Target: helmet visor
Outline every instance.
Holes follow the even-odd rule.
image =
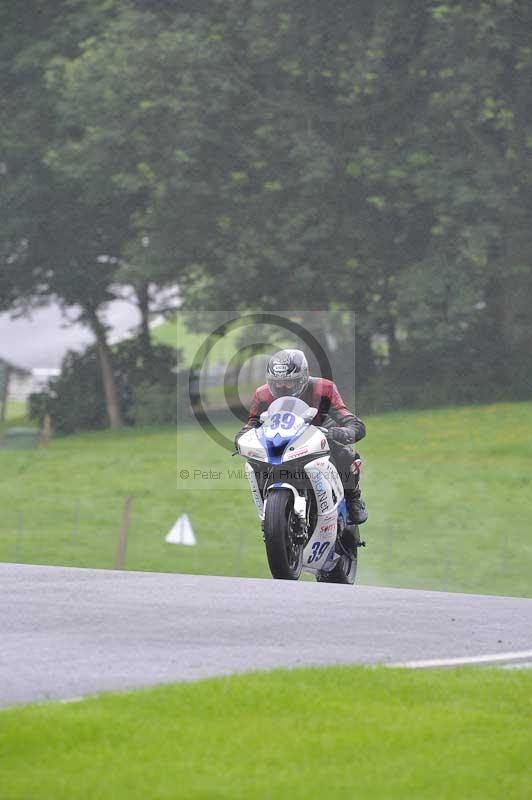
[[[268,377],[268,385],[271,393],[274,398],[278,398],[284,396],[297,396],[304,388],[306,381],[303,376],[300,375],[292,378],[288,377]]]

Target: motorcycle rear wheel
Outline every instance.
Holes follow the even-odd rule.
[[[316,580],[319,582],[340,584],[353,585],[355,581],[357,569],[357,557],[349,557],[345,555],[341,555],[334,568],[329,572],[320,571],[316,575]]]
[[[291,491],[286,489],[279,489],[272,492],[267,498],[264,522],[264,537],[268,562],[272,576],[277,579],[288,580],[297,580],[301,574],[303,558],[303,544],[296,541],[295,536],[295,528],[296,520],[293,508],[293,495]]]
[[[354,552],[342,553],[340,557],[332,570],[328,572],[321,571],[316,574],[316,580],[319,582],[353,585],[355,582],[358,562],[357,559],[357,547]],[[354,541],[359,541],[358,526],[355,526],[353,536]]]

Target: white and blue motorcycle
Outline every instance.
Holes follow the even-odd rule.
[[[313,574],[319,582],[353,584],[356,576],[358,547],[366,545],[360,540],[358,526],[347,525],[347,514],[342,483],[337,470],[331,460],[326,428],[311,424],[318,412],[299,399],[292,397],[280,397],[261,416],[261,426],[246,432],[238,439],[238,452],[246,459],[245,470],[262,526],[269,567],[274,578],[297,580],[303,571]]]

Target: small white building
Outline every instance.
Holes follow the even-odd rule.
[[[27,401],[30,394],[39,392],[46,388],[50,379],[60,375],[61,370],[57,368],[34,368],[23,375],[17,374],[13,374],[10,381],[8,395],[8,399],[23,402]]]
[[[14,399],[11,393],[14,387],[27,385],[31,378],[31,372],[4,359],[0,358],[0,423],[4,420],[5,416],[6,406],[8,399]]]
[[[26,402],[30,394],[42,391],[47,385],[49,380],[60,375],[60,370],[56,368],[35,368],[30,370],[16,365],[0,357],[0,422],[4,420],[7,401]]]

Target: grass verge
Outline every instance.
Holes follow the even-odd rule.
[[[413,672],[380,668],[333,668],[260,673],[164,687],[121,695],[105,695],[70,705],[48,704],[7,710],[0,714],[1,794],[11,800],[34,798],[45,800],[164,798],[229,798],[340,798],[411,799],[448,798],[526,800],[532,795],[530,756],[532,745],[532,671],[506,671],[492,669]]]

